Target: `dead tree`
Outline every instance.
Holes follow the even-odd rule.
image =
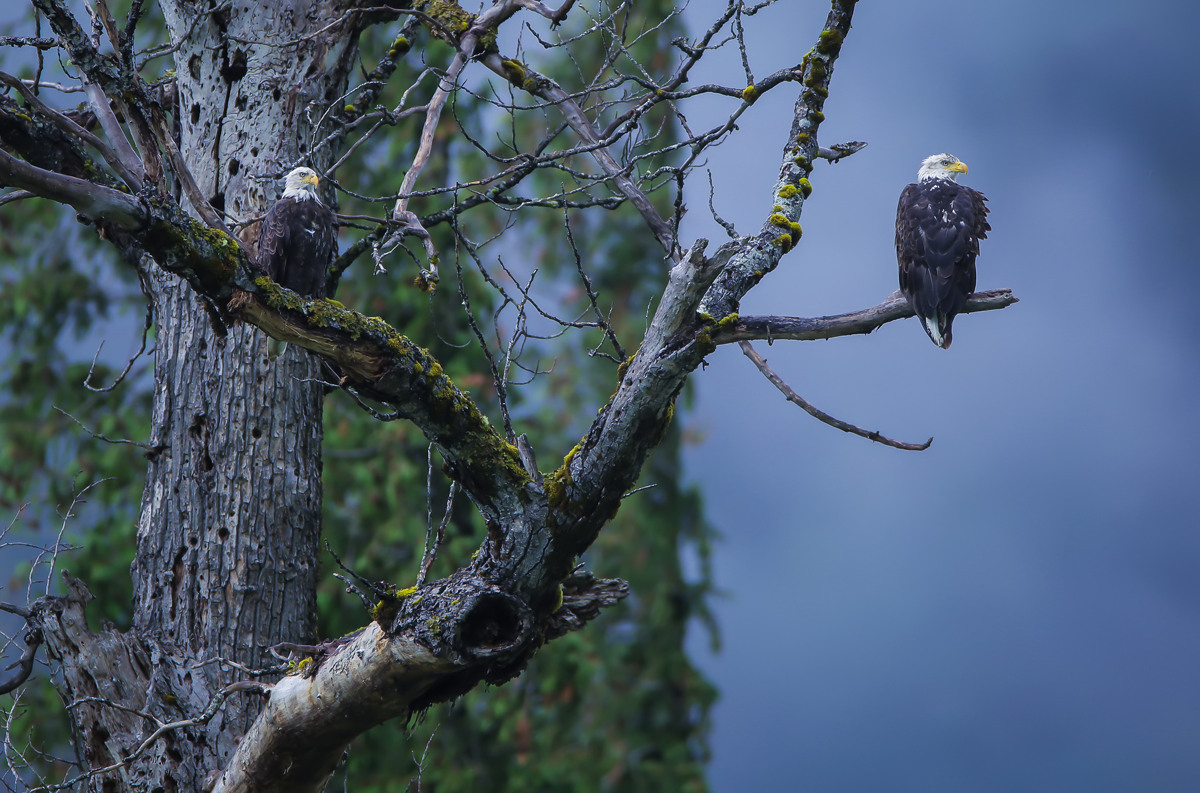
[[[820,145],[822,109],[854,12],[854,0],[834,0],[824,27],[795,65],[745,85],[690,85],[690,69],[718,46],[742,47],[742,23],[771,4],[730,3],[698,36],[670,41],[675,57],[652,68],[629,59],[630,42],[657,29],[627,2],[542,4],[533,0],[497,0],[475,15],[450,2],[207,3],[161,0],[168,40],[143,52],[133,45],[143,3],[120,21],[98,0],[85,24],[60,0],[31,0],[54,35],[7,39],[5,44],[54,51],[71,66],[87,105],[64,111],[43,100],[41,81],[0,74],[7,91],[0,98],[0,212],[29,194],[60,202],[138,265],[156,323],[154,417],[134,567],[135,619],[131,631],[90,633],[82,614],[89,597],[84,583],[68,577],[69,594],[10,609],[26,619],[29,657],[41,644],[56,669],[84,764],[77,781],[104,790],[320,791],[355,735],[487,683],[501,684],[517,675],[542,644],[580,627],[624,594],[623,583],[578,570],[575,563],[617,511],[670,422],[681,387],[717,345],[758,339],[813,339],[865,332],[912,313],[896,298],[856,314],[812,319],[738,316],[739,301],[797,247],[814,168],[855,152],[862,144]],[[435,290],[445,258],[432,232],[449,227],[457,258],[479,255],[467,221],[477,212],[635,210],[669,274],[641,343],[625,348],[613,335],[582,267],[593,315],[560,324],[600,332],[615,363],[612,395],[574,449],[533,449],[507,414],[496,427],[419,342],[334,300],[303,300],[265,278],[254,266],[253,236],[276,178],[300,163],[332,176],[371,137],[385,135],[408,117],[422,126],[412,161],[398,165],[391,195],[366,197],[387,211],[365,218],[369,231],[336,261],[330,282],[369,252],[379,271],[419,270],[418,287]],[[360,586],[372,605],[365,628],[334,642],[315,642],[315,596],[321,496],[321,411],[330,385],[421,430],[487,526],[474,561],[445,578],[402,590]],[[681,189],[709,148],[725,140],[767,91],[793,91],[795,110],[761,228],[710,251],[705,240],[680,240]],[[442,185],[421,178],[459,92],[479,89],[487,72],[502,112],[541,119],[544,132],[498,144],[455,131],[481,154],[481,171]],[[451,48],[446,66],[425,70],[394,108],[377,99],[402,59],[415,57],[437,40]],[[539,58],[566,57],[579,41],[595,44],[602,65],[569,85],[535,69]],[[707,131],[688,129],[679,109],[697,95],[723,96],[731,105],[727,121]],[[565,32],[539,37],[533,55],[504,51],[496,33],[541,18]],[[360,52],[360,36],[381,24],[400,27],[385,52]],[[492,359],[497,391],[511,387],[512,346]],[[1004,291],[974,295],[967,312],[1001,308],[1015,300]],[[282,675],[251,675],[277,664],[272,646],[304,659]],[[515,281],[504,298],[532,312],[532,297]],[[681,141],[659,144],[655,125],[680,124]],[[155,60],[168,56],[175,68],[156,81],[147,77]],[[394,253],[403,245],[420,261],[415,267]],[[283,355],[268,354],[270,339],[288,343]],[[375,64],[355,79],[359,59]]]

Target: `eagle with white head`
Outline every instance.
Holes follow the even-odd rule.
[[[965,164],[950,154],[937,154],[924,159],[919,170],[917,183],[907,185],[900,197],[897,214],[895,243],[899,268],[900,289],[934,343],[943,350],[952,344],[952,321],[976,288],[976,258],[979,252],[979,242],[991,228],[986,218],[988,211],[984,194],[956,182],[957,175],[969,172]]]
[[[336,253],[336,221],[334,213],[319,200],[316,190],[319,184],[319,176],[311,168],[299,167],[286,174],[284,192],[261,223],[258,241],[258,262],[271,279],[303,296],[321,298],[326,296],[326,285],[330,267]]]

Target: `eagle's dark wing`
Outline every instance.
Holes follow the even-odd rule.
[[[260,226],[258,241],[258,265],[270,278],[278,283],[282,283],[282,275],[286,266],[288,225],[286,219],[285,201],[281,200],[271,207]]]
[[[933,341],[943,348],[950,347],[952,321],[976,287],[975,259],[979,251],[979,241],[990,228],[986,218],[985,198],[979,192],[946,180],[934,180],[930,183],[908,185],[902,193],[897,210],[896,243],[900,287]]]
[[[261,224],[259,242],[259,265],[278,283],[304,296],[324,297],[326,293],[326,282],[336,249],[336,224],[333,212],[318,201],[282,198],[268,213]]]

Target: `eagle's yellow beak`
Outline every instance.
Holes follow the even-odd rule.
[[[947,170],[957,173],[962,173],[964,174],[968,173],[968,168],[966,164],[962,162],[957,162],[947,167]]]
[[[315,174],[303,176],[301,181],[311,184],[315,187],[319,186],[319,177]],[[964,173],[965,171],[965,165],[964,167]]]

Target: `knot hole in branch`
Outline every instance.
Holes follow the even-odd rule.
[[[476,658],[487,658],[506,654],[519,647],[532,629],[532,613],[526,605],[514,597],[498,592],[488,592],[480,595],[470,605],[460,624],[459,638],[461,651]]]

